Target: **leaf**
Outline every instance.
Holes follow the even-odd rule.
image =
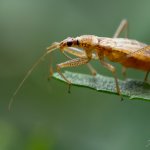
[[[69,72],[67,71],[63,73],[66,78],[71,81],[72,84],[74,85],[86,87],[99,91],[108,92],[108,93],[117,94],[116,92],[116,88],[114,80],[114,78],[105,76],[98,74],[95,76],[88,75],[79,73]],[[146,83],[145,83],[142,81],[131,79],[124,80],[126,81],[119,80],[119,86],[121,90],[121,94],[124,96],[130,97],[128,98],[130,99],[134,99],[149,100],[150,102],[150,84]],[[64,82],[66,82],[58,73],[54,73],[53,77]]]

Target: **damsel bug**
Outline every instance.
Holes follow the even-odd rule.
[[[115,67],[104,60],[105,57],[109,59],[110,61],[115,62],[122,64],[123,68],[123,74],[125,74],[126,68],[133,68],[141,70],[146,72],[146,75],[144,81],[147,81],[149,72],[150,70],[150,46],[148,45],[132,39],[128,39],[127,36],[127,30],[126,31],[126,37],[124,38],[118,38],[118,37],[123,30],[127,29],[128,26],[128,24],[127,20],[122,20],[113,37],[114,38],[100,37],[92,35],[84,35],[74,38],[70,37],[60,42],[56,42],[54,43],[49,47],[47,49],[46,53],[38,59],[38,60],[31,68],[27,73],[18,87],[14,93],[10,101],[9,105],[9,109],[10,107],[14,97],[22,86],[25,81],[29,76],[34,69],[41,61],[46,55],[57,49],[60,49],[61,53],[65,55],[69,60],[65,62],[58,64],[57,65],[57,71],[60,75],[68,84],[70,89],[71,82],[65,77],[61,71],[62,68],[73,67],[75,67],[81,65],[87,64],[93,75],[96,74],[96,70],[89,64],[90,60],[94,59],[99,60],[102,65],[106,68],[111,71],[114,77],[116,86],[116,90],[119,95],[121,95],[120,88],[119,89],[118,79],[116,75],[116,69]],[[66,54],[68,53],[77,57],[76,58],[72,58]]]

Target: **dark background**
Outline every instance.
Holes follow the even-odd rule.
[[[145,43],[150,43],[150,0],[114,0],[110,1],[106,0],[88,0],[84,1],[78,0],[6,0],[0,0],[0,149],[3,150],[91,150],[146,150],[150,149],[149,143],[150,137],[150,103],[141,101],[130,101],[127,97],[122,103],[119,96],[104,93],[85,88],[73,86],[71,94],[67,94],[67,85],[54,79],[48,82],[47,79],[49,72],[50,58],[46,57],[44,61],[38,66],[27,80],[15,98],[11,111],[8,111],[8,103],[13,93],[29,68],[44,52],[46,48],[53,42],[62,40],[70,36],[74,37],[86,34],[93,34],[99,36],[111,37],[122,19],[126,18],[129,22],[130,38],[136,39]],[[128,69],[128,77],[143,80],[145,74],[140,71]],[[98,61],[93,63],[98,72],[104,75],[113,76],[110,72],[101,66]],[[54,64],[67,60],[62,56],[58,50],[54,54],[53,60]],[[82,67],[67,69],[72,71],[90,74],[88,70],[85,66],[80,66]],[[119,78],[123,79],[120,65],[116,65]]]

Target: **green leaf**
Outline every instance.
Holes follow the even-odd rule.
[[[67,71],[63,73],[66,78],[71,81],[72,84],[74,85],[86,87],[99,91],[108,92],[108,93],[117,94],[116,92],[116,88],[114,80],[114,78],[100,75],[101,74],[98,74],[95,76],[88,75],[79,73],[69,72]],[[146,83],[145,83],[142,81],[130,79],[124,80],[126,81],[119,80],[119,86],[121,90],[121,94],[130,98],[130,99],[134,99],[149,100],[150,102],[150,84]],[[64,82],[66,82],[58,73],[54,73],[53,77]]]

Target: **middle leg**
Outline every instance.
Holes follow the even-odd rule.
[[[114,77],[116,86],[116,90],[119,95],[121,95],[120,89],[119,86],[118,79],[116,75],[116,68],[110,64],[102,60],[100,60],[101,64],[110,71],[111,71]],[[122,97],[121,98],[122,100]]]

